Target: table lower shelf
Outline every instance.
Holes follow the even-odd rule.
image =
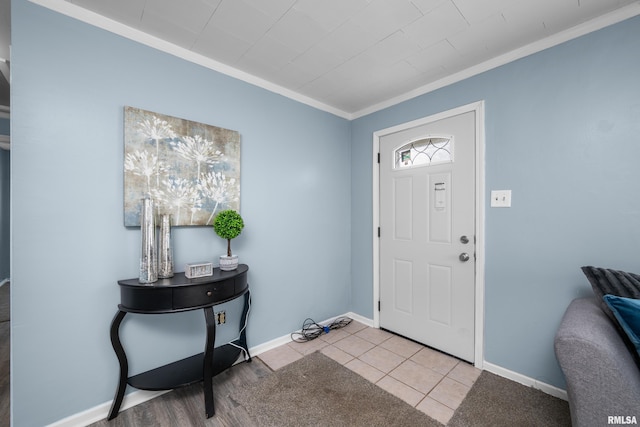
[[[203,380],[203,369],[204,353],[201,353],[160,367],[129,377],[127,381],[129,385],[138,389],[155,391],[160,390],[167,390],[187,386]],[[236,362],[242,351],[240,348],[230,343],[216,348],[215,347],[213,359],[213,376],[217,375],[230,367]]]

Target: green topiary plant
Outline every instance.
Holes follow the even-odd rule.
[[[223,210],[217,214],[213,222],[213,227],[216,234],[222,238],[227,240],[228,243],[227,248],[227,256],[232,257],[231,246],[231,240],[240,234],[244,226],[243,220],[239,213],[230,209],[228,210]]]

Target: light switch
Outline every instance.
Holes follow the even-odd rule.
[[[491,193],[491,207],[511,207],[511,190],[492,190]]]

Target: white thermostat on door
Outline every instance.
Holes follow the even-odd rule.
[[[511,190],[492,190],[491,193],[491,207],[511,207]]]
[[[444,181],[443,182],[435,183],[435,187],[434,208],[437,210],[441,210],[445,209],[446,205],[446,190]]]

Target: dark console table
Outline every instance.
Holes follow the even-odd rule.
[[[159,280],[151,284],[140,284],[137,278],[118,281],[121,293],[121,303],[111,325],[110,335],[112,344],[120,365],[120,375],[115,397],[108,417],[109,421],[117,416],[122,402],[127,384],[139,389],[148,390],[167,390],[189,385],[203,380],[205,406],[207,419],[215,414],[212,384],[212,377],[232,366],[243,351],[247,361],[251,361],[246,340],[246,324],[250,301],[250,294],[247,281],[248,266],[242,263],[235,271],[225,271],[215,268],[212,276],[188,279],[183,273],[178,273],[172,278]],[[119,336],[119,326],[127,313],[150,314],[175,313],[203,308],[206,325],[206,340],[204,352],[133,376],[129,378],[127,358]],[[214,347],[216,328],[213,306],[233,300],[244,295],[244,303],[239,338],[232,342],[216,348],[214,358]]]

